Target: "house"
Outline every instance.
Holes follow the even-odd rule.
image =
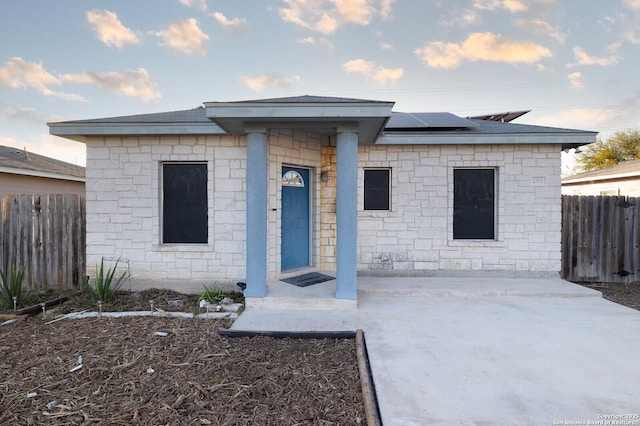
[[[562,195],[603,195],[626,196],[636,197],[640,196],[640,160],[632,160],[602,169],[573,175],[562,179]]]
[[[219,282],[247,281],[246,298],[266,297],[269,284],[292,272],[329,271],[336,274],[336,299],[356,301],[358,273],[415,274],[464,273],[503,273],[558,276],[561,266],[560,150],[594,142],[597,133],[459,117],[449,113],[393,113],[393,102],[310,96],[295,97],[231,102],[207,102],[201,107],[189,110],[109,118],[49,123],[51,134],[83,142],[87,147],[87,264],[96,264],[102,256],[120,256],[130,260],[136,286],[151,281],[183,289],[186,281]]]
[[[0,146],[0,196],[12,194],[85,194],[85,168],[51,158],[12,147]]]

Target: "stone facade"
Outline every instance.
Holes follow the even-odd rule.
[[[361,146],[359,154],[359,191],[358,228],[359,270],[419,270],[428,271],[449,270],[555,272],[560,270],[561,258],[560,145],[469,145],[435,146],[415,145],[411,146]],[[468,168],[495,168],[497,172],[497,238],[491,241],[453,240],[453,169]],[[363,168],[391,168],[391,211],[363,211]]]
[[[359,146],[358,231],[358,270],[440,271],[447,270],[554,272],[560,271],[560,145],[404,145],[382,146]],[[246,140],[244,136],[221,136],[92,137],[87,140],[87,255],[88,274],[101,257],[129,258],[133,279],[140,281],[153,281],[158,288],[163,282],[181,291],[189,282],[206,283],[230,283],[245,278],[246,228]],[[312,188],[312,266],[320,270],[335,270],[336,255],[335,204],[336,197],[335,138],[291,130],[279,130],[268,133],[268,280],[276,280],[280,275],[280,245],[281,173],[283,164],[309,168]],[[161,244],[161,165],[165,162],[202,162],[208,165],[208,244]],[[488,167],[497,169],[497,239],[489,241],[452,240],[453,169],[458,167]],[[389,168],[391,172],[391,211],[363,211],[363,172],[364,168]],[[326,171],[326,182],[320,177]]]

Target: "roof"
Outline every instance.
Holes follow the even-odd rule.
[[[426,125],[422,127],[410,129],[386,128],[376,144],[424,144],[425,135],[429,138],[429,144],[545,144],[562,144],[562,149],[575,148],[587,144],[595,142],[598,132],[542,126],[519,124],[479,119],[470,120],[456,117],[460,120],[464,120],[475,124],[458,127],[440,127]],[[421,113],[420,117],[428,122],[432,113]]]
[[[415,129],[438,128],[465,128],[478,126],[478,124],[470,120],[462,118],[450,113],[445,112],[435,113],[409,113],[393,112],[389,121],[385,127],[385,130],[400,129]]]
[[[470,119],[475,120],[498,121],[505,122],[510,122],[530,112],[530,110],[522,110],[524,111],[519,111],[499,113],[489,114],[484,115],[470,116],[466,118]]]
[[[595,181],[618,179],[625,178],[640,177],[640,159],[625,162],[609,167],[593,171],[581,173],[566,177],[562,179],[562,184],[585,183]]]
[[[233,103],[237,104],[248,103],[346,103],[388,103],[388,101],[367,100],[363,99],[352,98],[330,97],[323,96],[301,95],[303,96],[286,97],[251,100],[224,102],[207,102],[207,104],[222,103]]]
[[[0,146],[0,172],[31,175],[52,178],[76,180],[84,180],[85,176],[85,167],[80,166],[69,163],[15,148],[4,146]]]
[[[192,109],[166,112],[111,117],[105,118],[78,120],[71,121],[77,123],[97,124],[104,123],[138,123],[142,124],[147,123],[210,123],[210,121],[206,116],[204,106],[200,106]]]
[[[335,131],[337,125],[356,124],[359,128],[361,143],[392,144],[477,144],[501,143],[506,144],[547,143],[561,144],[563,149],[573,148],[594,142],[598,132],[511,123],[507,122],[522,115],[527,111],[463,118],[447,112],[418,112],[414,113],[392,112],[393,102],[305,95],[301,96],[227,102],[205,102],[203,107],[186,110],[116,117],[49,123],[51,134],[84,142],[87,136],[211,134],[243,134],[247,126],[271,128],[289,126],[321,133]]]

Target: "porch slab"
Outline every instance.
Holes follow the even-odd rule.
[[[357,307],[357,300],[339,299],[335,299],[336,289],[336,279],[305,287],[300,287],[280,281],[268,283],[268,289],[267,296],[263,298],[245,298],[245,304],[247,308],[266,309],[291,309],[338,310],[355,310]]]
[[[467,425],[592,424],[626,414],[638,415],[640,372],[636,362],[640,347],[640,312],[616,304],[601,298],[599,293],[562,280],[426,278],[359,277],[358,310],[338,311],[294,309],[247,309],[231,327],[238,330],[315,331],[346,331],[360,328],[364,330],[383,422],[387,425]],[[626,418],[640,425],[640,418]]]

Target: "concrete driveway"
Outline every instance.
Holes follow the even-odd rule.
[[[640,425],[640,312],[603,300],[598,292],[558,279],[385,278],[377,277],[359,278],[358,310],[342,311],[255,308],[246,310],[233,325],[232,329],[298,331],[321,330],[364,330],[382,418],[385,425],[529,425],[586,424],[616,424]]]

